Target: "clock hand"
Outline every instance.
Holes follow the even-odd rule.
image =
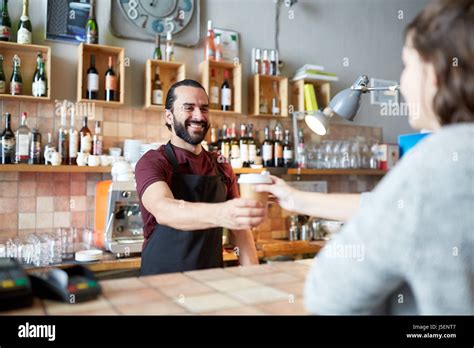
[[[152,0],[152,2],[150,4],[151,7],[156,7],[157,0]]]

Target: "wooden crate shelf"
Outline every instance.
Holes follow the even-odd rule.
[[[249,79],[249,116],[260,116],[276,118],[288,117],[288,78],[281,76],[262,75],[256,74]],[[271,103],[273,91],[273,84],[275,81],[278,85],[278,89],[280,101],[280,115],[272,115],[271,111]],[[267,101],[268,109],[268,113],[261,113],[260,111],[261,93]]]
[[[203,85],[209,96],[210,92],[210,81],[212,68],[215,72],[215,77],[219,86],[221,86],[224,80],[224,71],[226,70],[230,72],[230,78],[229,82],[232,90],[232,105],[230,111],[225,111],[213,109],[209,109],[211,114],[220,115],[227,115],[234,116],[242,114],[242,68],[241,64],[237,64],[230,62],[225,62],[209,61],[205,60],[199,66],[199,71],[201,84]]]
[[[111,166],[91,166],[61,165],[57,166],[47,165],[10,164],[9,164],[0,164],[0,172],[35,172],[58,173],[111,173]]]
[[[323,80],[303,79],[301,80],[291,82],[291,104],[293,107],[294,111],[305,111],[304,94],[304,84],[312,84],[314,87],[319,110],[329,105],[330,99],[330,82]]]
[[[7,86],[6,85],[7,94],[0,94],[0,100],[15,100],[41,102],[46,102],[51,100],[51,48],[46,46],[23,44],[19,44],[12,42],[0,42],[0,54],[2,54],[4,59],[4,70]],[[36,57],[38,52],[41,52],[44,60],[47,80],[47,97],[34,97],[32,94],[32,82],[36,67]],[[12,60],[15,54],[19,56],[21,63],[20,69],[23,83],[22,88],[22,95],[13,96],[9,94],[9,82],[13,69],[13,62]]]
[[[159,60],[148,59],[146,63],[145,76],[145,109],[149,110],[162,111],[165,107],[166,96],[171,85],[177,82],[185,79],[185,64],[177,62],[170,62]],[[157,66],[160,70],[160,77],[163,93],[163,105],[156,105],[152,104],[152,92],[155,73]]]
[[[78,68],[77,91],[77,101],[84,103],[94,103],[98,106],[115,107],[119,107],[124,105],[125,73],[125,67],[124,63],[125,55],[125,49],[118,47],[81,43],[78,48]],[[91,54],[95,54],[95,66],[99,75],[99,96],[97,100],[90,100],[86,98],[87,80],[87,71],[89,67]],[[117,78],[117,92],[116,101],[105,101],[105,73],[108,68],[108,60],[109,56],[113,56],[113,68]]]

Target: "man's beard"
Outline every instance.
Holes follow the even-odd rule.
[[[187,120],[183,123],[178,122],[174,114],[173,116],[173,125],[176,135],[184,141],[192,145],[197,145],[201,143],[204,139],[210,127],[209,123],[205,121],[197,121]],[[201,125],[202,127],[202,131],[198,132],[189,133],[187,129],[190,124]]]

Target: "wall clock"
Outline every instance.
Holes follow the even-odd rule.
[[[154,41],[155,34],[159,34],[164,40],[168,31],[172,31],[174,40],[176,44],[189,47],[197,45],[199,41],[199,0],[113,0],[111,10],[111,23],[112,33],[116,36],[123,38],[145,41]]]

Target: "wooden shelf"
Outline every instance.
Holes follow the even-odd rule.
[[[124,62],[125,58],[125,49],[118,47],[81,43],[78,48],[78,68],[77,91],[77,101],[81,103],[92,103],[98,106],[115,107],[124,106],[125,68]],[[92,100],[86,99],[87,79],[87,71],[90,65],[90,58],[91,54],[95,54],[95,66],[99,75],[99,96],[97,100]],[[105,101],[105,73],[108,68],[108,60],[109,56],[113,56],[113,68],[117,78],[117,82],[116,101]]]
[[[6,79],[9,81],[13,68],[13,64],[12,60],[15,54],[19,56],[21,63],[21,67],[20,68],[23,82],[22,89],[22,95],[0,94],[0,100],[17,100],[41,102],[46,102],[51,100],[51,48],[47,46],[20,44],[12,42],[0,42],[0,54],[2,54],[4,59],[4,71]],[[47,97],[36,97],[32,96],[32,82],[36,67],[36,57],[38,52],[41,52],[44,60],[46,77],[48,82],[47,89]],[[8,93],[10,87],[8,82],[6,88]]]
[[[304,84],[311,84],[314,86],[318,108],[323,108],[329,105],[330,99],[330,82],[323,80],[302,79],[302,80],[295,81],[291,82],[291,103],[294,107],[294,111],[305,111],[304,94]]]
[[[289,168],[287,174],[292,175],[366,175],[383,176],[388,172],[382,170],[372,169],[311,169]]]
[[[210,79],[213,68],[215,72],[215,78],[219,86],[221,86],[224,80],[224,71],[230,71],[230,77],[229,82],[232,90],[232,111],[209,110],[211,114],[225,113],[222,115],[240,115],[242,112],[242,68],[241,64],[236,64],[229,62],[223,62],[209,61],[205,60],[199,66],[199,71],[201,84],[203,85],[208,95],[210,94]]]
[[[87,166],[61,165],[57,166],[47,165],[39,165],[17,164],[0,164],[0,172],[39,172],[62,173],[111,173],[111,166]]]
[[[232,111],[228,111],[216,110],[210,109],[209,112],[210,115],[215,116],[234,116],[234,117],[238,116],[242,116],[242,114],[237,112]]]
[[[168,91],[172,84],[185,79],[185,64],[178,62],[170,62],[159,60],[148,59],[146,63],[145,76],[145,109],[148,110],[162,111],[165,107],[164,105]],[[163,94],[163,105],[156,105],[152,104],[153,96],[152,95],[153,83],[155,75],[155,71],[158,66],[160,70],[160,77]]]
[[[256,74],[249,79],[249,116],[268,117],[277,118],[288,117],[288,78],[281,76],[262,75]],[[275,81],[278,85],[278,89],[280,100],[280,115],[272,115],[271,110],[272,106],[271,103],[273,92],[273,84]],[[266,99],[269,113],[261,114],[260,110],[261,94]]]

